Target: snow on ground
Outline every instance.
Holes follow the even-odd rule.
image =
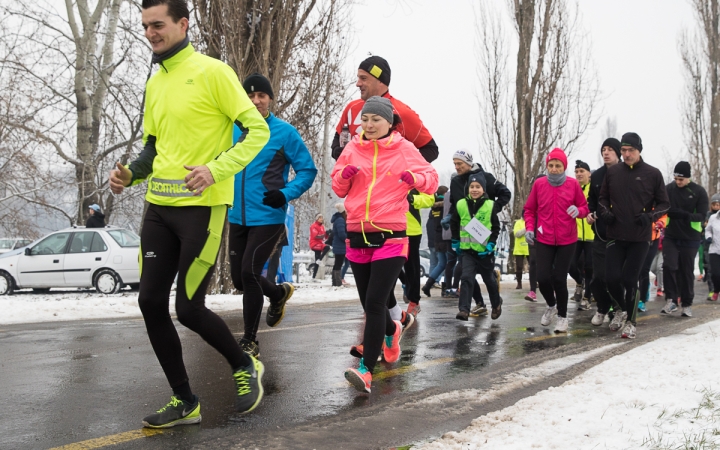
[[[125,290],[113,295],[102,295],[93,290],[63,290],[52,290],[46,294],[34,294],[29,291],[20,291],[14,294],[0,297],[0,307],[4,313],[0,317],[0,324],[7,324],[94,319],[142,317],[137,301],[137,292]],[[296,290],[289,302],[290,305],[299,305],[357,299],[357,291],[355,286],[333,288],[329,279],[318,283],[312,282],[303,282],[295,284]],[[205,304],[212,310],[217,312],[237,310],[242,310],[242,295],[207,295]],[[174,301],[170,301],[170,314],[175,315]],[[353,279],[349,274],[345,279],[352,284]],[[170,296],[174,300],[174,291]],[[266,307],[269,302],[265,299]]]
[[[460,432],[449,432],[436,441],[417,447],[425,450],[526,449],[567,449],[716,448],[720,445],[720,359],[717,355],[717,347],[720,342],[720,321],[715,321],[686,330],[679,334],[659,339],[609,359],[559,386],[542,391],[502,410],[479,417],[472,422],[471,426]],[[549,376],[568,366],[568,360],[525,370]],[[517,380],[529,375],[518,373]],[[459,391],[453,395],[461,395],[466,391]]]

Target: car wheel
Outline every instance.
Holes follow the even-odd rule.
[[[7,295],[12,293],[14,286],[14,281],[11,275],[5,272],[0,272],[0,295]]]
[[[40,294],[47,293],[50,291],[50,288],[32,288],[33,292],[36,293]]]
[[[114,294],[118,292],[121,286],[121,283],[118,275],[113,271],[109,269],[103,269],[96,274],[94,282],[94,286],[99,293],[106,294]]]
[[[425,277],[426,275],[424,267],[420,266],[420,277]]]

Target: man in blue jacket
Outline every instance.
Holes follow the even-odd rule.
[[[238,341],[245,352],[255,357],[259,357],[259,345],[256,338],[265,295],[271,300],[266,317],[267,324],[272,327],[277,326],[284,316],[286,303],[294,291],[293,285],[287,282],[277,286],[260,275],[275,245],[285,232],[285,219],[288,202],[298,198],[311,187],[318,171],[310,154],[296,129],[286,122],[275,117],[269,110],[274,95],[269,79],[255,72],[244,80],[243,85],[251,100],[266,121],[270,130],[270,139],[253,161],[235,177],[235,198],[233,207],[230,211],[229,249],[232,281],[235,287],[243,293],[244,336]],[[243,131],[236,126],[235,132],[237,140],[244,138]],[[297,176],[288,183],[288,176],[291,165]]]

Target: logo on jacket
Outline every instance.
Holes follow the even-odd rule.
[[[187,79],[186,84],[190,85],[194,85],[194,83],[193,79]]]
[[[149,251],[150,252],[146,252],[145,257],[148,258],[154,258],[158,255],[155,254],[155,252]]]
[[[390,172],[389,170],[386,174],[386,176],[391,176],[392,174],[391,170]]]

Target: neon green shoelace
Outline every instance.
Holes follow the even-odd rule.
[[[182,404],[182,400],[181,400],[175,396],[171,396],[171,399],[169,403],[164,406],[164,407],[157,411],[157,413],[161,413],[163,412],[170,407],[176,407],[181,404]]]
[[[236,381],[238,393],[240,395],[244,395],[250,393],[250,388],[248,380],[252,377],[248,371],[243,370],[232,374]]]

